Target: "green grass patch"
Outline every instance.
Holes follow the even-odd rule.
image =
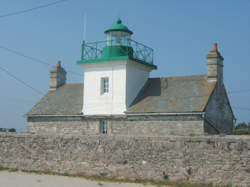
[[[250,135],[250,129],[236,129],[235,131],[235,135]]]
[[[250,173],[250,168],[246,169],[246,172],[249,173]]]
[[[0,167],[0,171],[5,171],[10,169],[3,167],[1,164]]]
[[[13,169],[8,169],[9,172],[17,172],[19,170],[15,168],[11,168]]]

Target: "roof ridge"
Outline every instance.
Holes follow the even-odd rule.
[[[68,83],[70,84],[65,84],[61,87],[68,86],[76,86],[83,85],[83,83]]]
[[[166,79],[171,78],[169,79],[174,78],[191,78],[202,77],[206,77],[206,74],[202,74],[198,75],[191,75],[177,76],[162,77],[152,77],[148,79]]]

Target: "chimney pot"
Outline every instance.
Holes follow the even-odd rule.
[[[58,61],[56,65],[56,66],[53,67],[50,72],[50,90],[55,90],[60,87],[64,85],[66,82],[66,72],[62,66],[61,65],[61,61]]]
[[[216,51],[217,51],[217,43],[214,43],[213,46],[213,50]]]
[[[219,83],[223,83],[223,61],[224,59],[219,52],[217,46],[218,48],[217,43],[214,43],[213,45],[213,49],[211,50],[207,56],[207,76],[209,81],[218,81]]]
[[[57,63],[57,67],[61,67],[61,62],[60,59]]]

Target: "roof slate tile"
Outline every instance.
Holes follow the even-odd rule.
[[[129,108],[128,108],[126,113],[174,113],[197,112],[202,112],[206,106],[210,96],[215,88],[216,82],[208,82],[206,75],[200,75],[196,76],[186,76],[162,78],[149,78],[148,80],[135,99]],[[27,114],[27,116],[38,115],[78,115],[82,114],[83,98],[83,84],[66,84],[55,91],[49,91]]]

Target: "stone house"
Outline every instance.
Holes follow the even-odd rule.
[[[59,61],[55,67],[50,71],[50,88],[48,92],[27,114],[27,131],[31,133],[45,134],[77,134],[85,135],[104,134],[111,135],[148,136],[185,135],[192,135],[215,134],[221,133],[230,134],[233,132],[235,119],[227,94],[223,81],[223,58],[219,52],[216,43],[207,56],[207,74],[203,75],[189,76],[182,76],[158,78],[150,78],[150,72],[158,67],[153,62],[153,50],[150,48],[131,39],[132,32],[118,19],[116,23],[106,30],[107,40],[104,42],[87,43],[83,42],[81,59],[77,63],[84,67],[84,80],[82,84],[66,84],[66,72]]]

